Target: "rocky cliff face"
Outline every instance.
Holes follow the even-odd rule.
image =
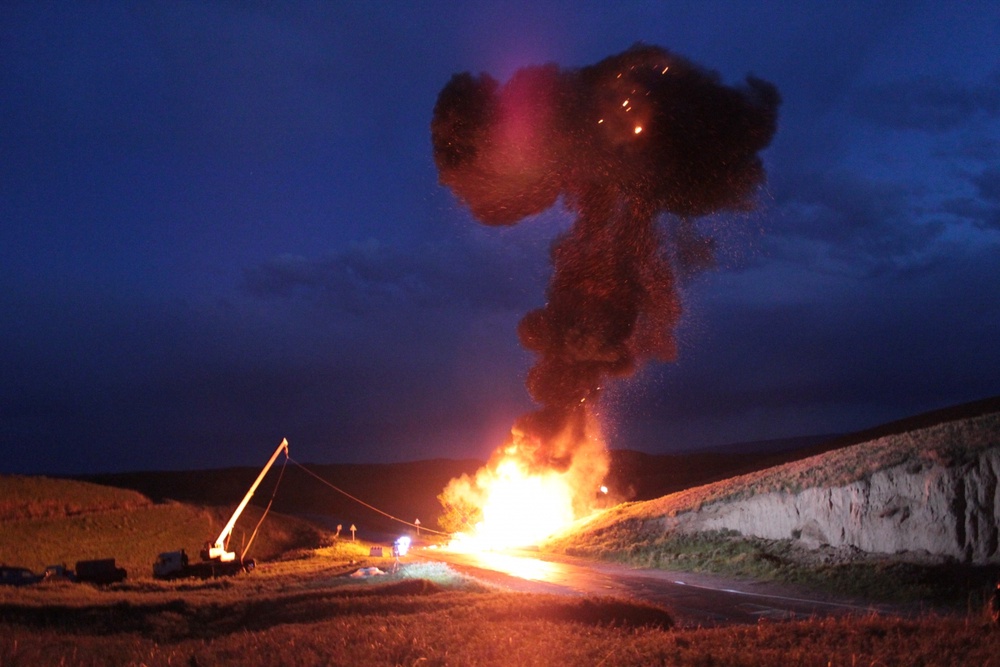
[[[836,488],[809,488],[798,493],[776,492],[761,494],[745,500],[718,503],[666,519],[668,527],[688,531],[727,529],[762,538],[798,540],[806,546],[852,546],[867,552],[886,553],[918,552],[975,564],[1000,564],[1000,546],[998,538],[1000,449],[997,445],[977,452],[971,460],[948,464],[925,461],[897,466],[874,473],[867,479]]]

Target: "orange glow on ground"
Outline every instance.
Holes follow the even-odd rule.
[[[477,553],[478,560],[490,569],[501,571],[516,577],[533,581],[554,582],[563,574],[564,568],[558,564],[534,558],[490,552]]]

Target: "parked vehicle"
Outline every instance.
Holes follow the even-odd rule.
[[[67,568],[65,564],[59,565],[51,565],[45,568],[43,575],[43,580],[47,582],[76,582],[76,576],[73,570]]]
[[[251,558],[223,561],[219,559],[213,559],[190,562],[185,549],[159,554],[154,564],[154,577],[161,579],[192,578],[210,579],[225,576],[230,576],[243,572],[251,572],[255,567],[255,561]]]
[[[0,585],[6,585],[19,586],[36,584],[42,580],[42,576],[35,573],[27,568],[16,566],[0,566]]]
[[[114,558],[77,561],[75,567],[76,581],[103,585],[120,582],[126,579],[127,571],[123,568],[117,566]]]

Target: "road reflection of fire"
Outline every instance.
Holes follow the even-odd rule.
[[[507,554],[492,552],[477,552],[477,559],[482,565],[491,570],[499,571],[519,578],[534,581],[554,582],[562,572],[560,564],[544,561],[539,559],[515,556]]]

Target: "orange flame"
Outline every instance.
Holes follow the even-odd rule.
[[[467,475],[452,480],[439,498],[447,511],[442,523],[449,523],[449,511],[453,529],[460,529],[449,547],[456,550],[476,551],[535,545],[593,511],[599,488],[608,466],[606,451],[600,437],[587,437],[586,441],[562,449],[573,453],[568,465],[539,465],[533,458],[535,448],[524,434],[513,431],[510,442],[496,451],[488,464],[471,477]]]

